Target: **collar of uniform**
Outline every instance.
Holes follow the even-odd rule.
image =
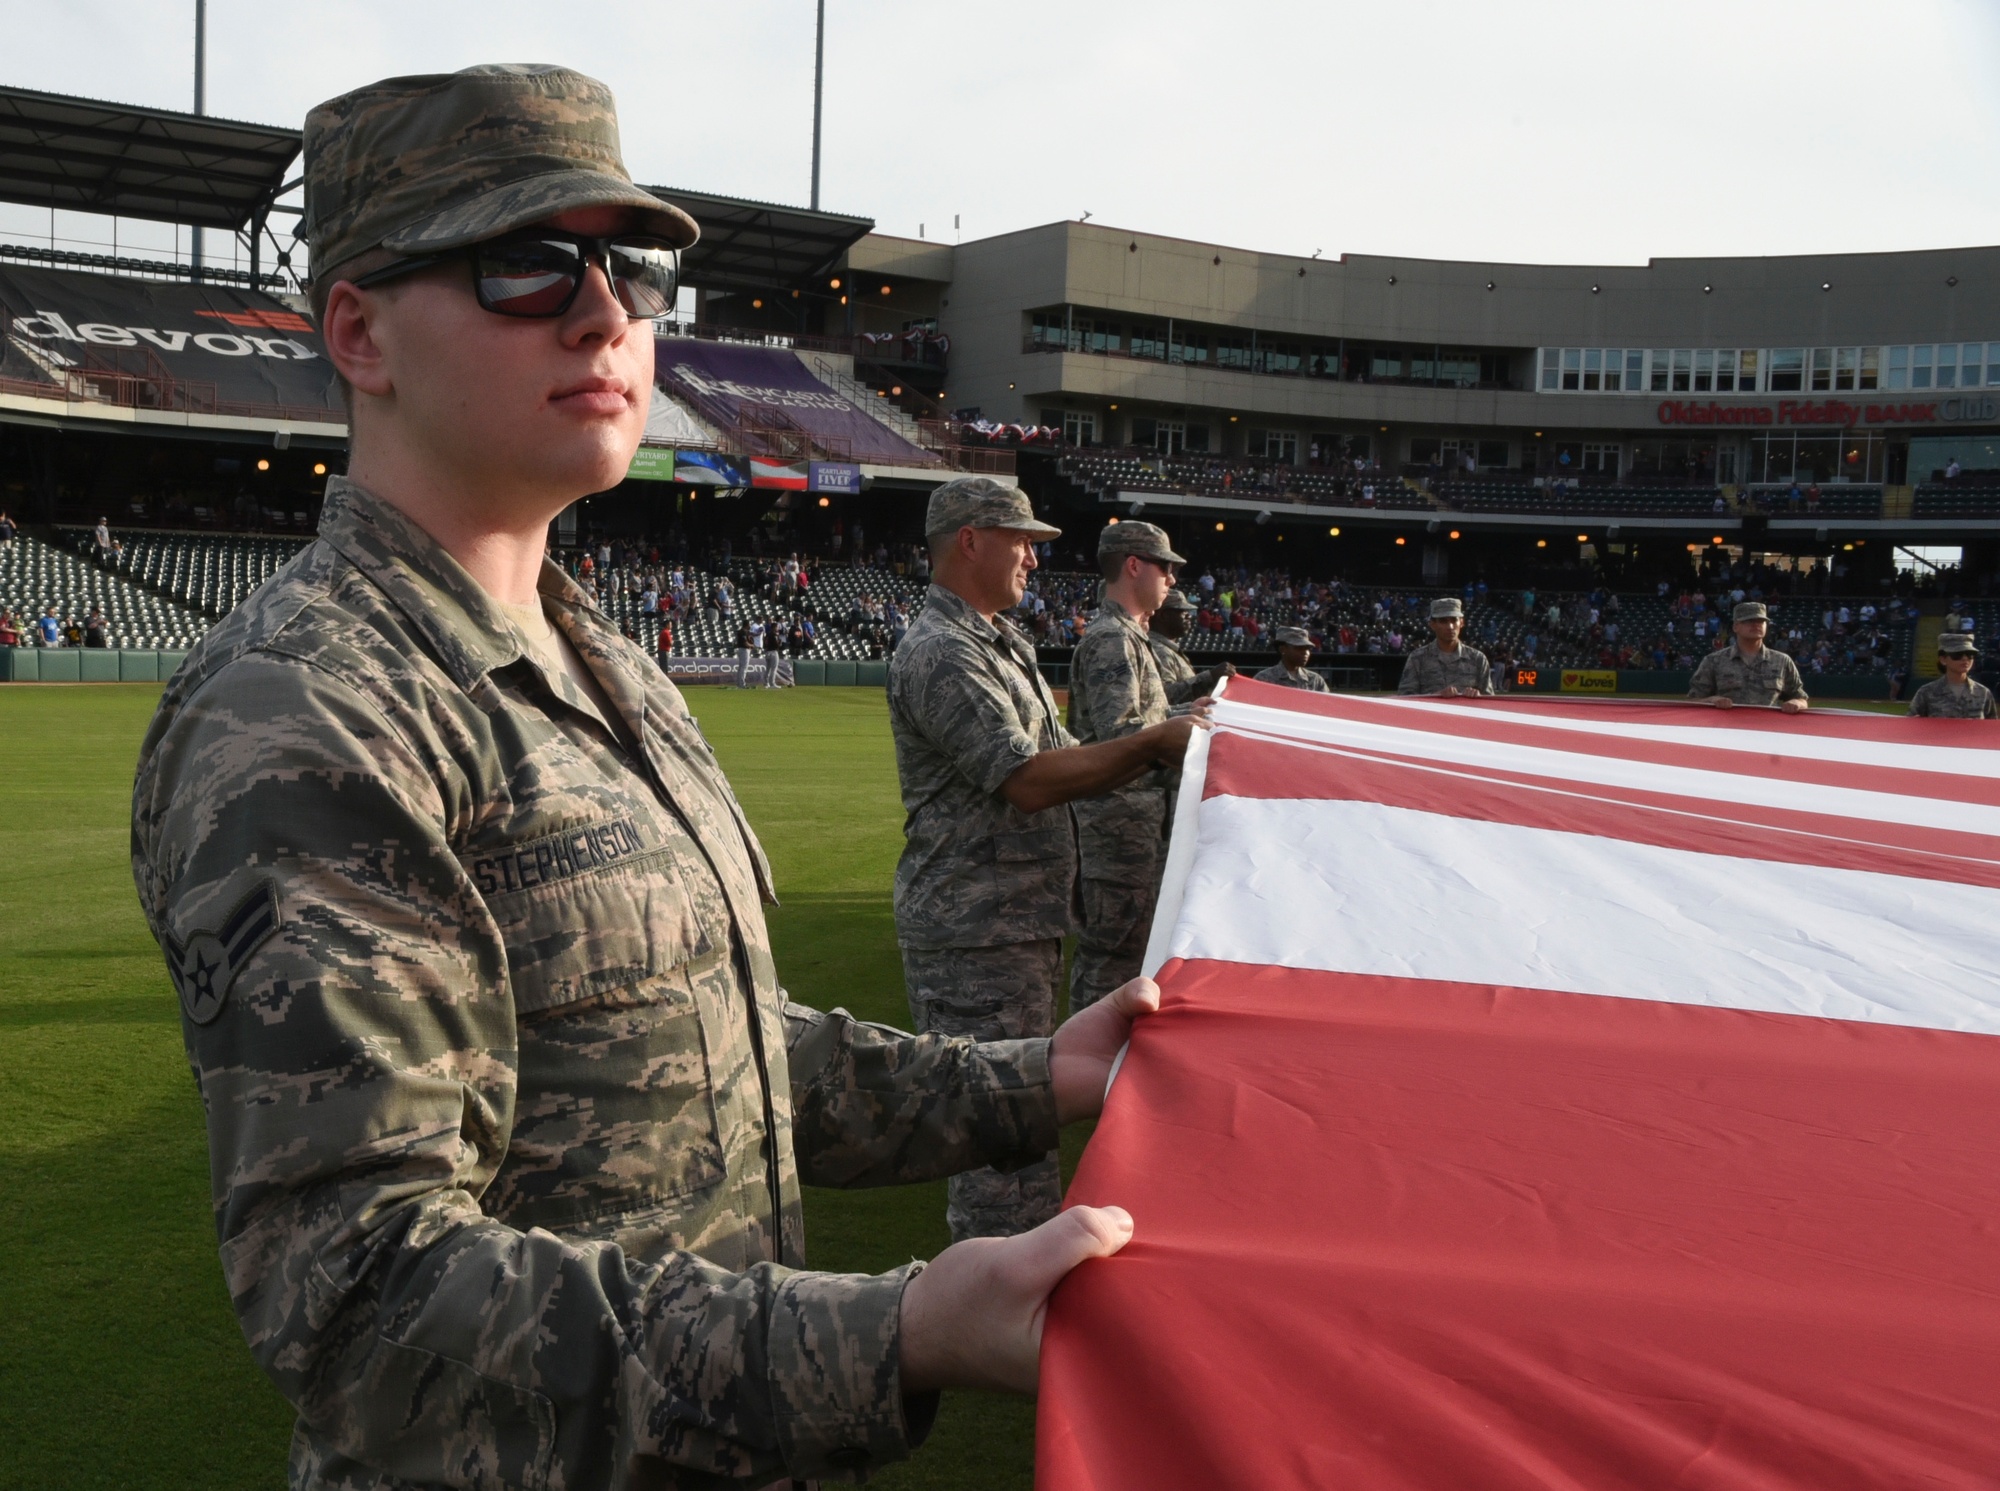
[[[926,610],[934,609],[941,618],[972,632],[987,641],[1000,641],[1003,634],[994,621],[990,621],[955,592],[933,581],[926,594]]]
[[[343,476],[329,478],[318,536],[356,565],[407,617],[429,644],[436,658],[461,688],[468,688],[488,672],[514,662],[525,655],[514,626],[487,591],[423,529],[399,509]],[[546,572],[540,588],[548,593]]]
[[[1098,613],[1099,619],[1110,619],[1143,636],[1145,632],[1134,615],[1112,598],[1106,596],[1101,600]]]

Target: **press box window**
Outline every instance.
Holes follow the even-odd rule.
[[[1934,344],[1916,345],[1912,349],[1911,380],[1911,389],[1930,389],[1933,385],[1933,371],[1935,351]]]
[[[1909,387],[1910,367],[1910,348],[1906,346],[1896,346],[1888,349],[1888,379],[1887,386],[1890,391],[1904,391]]]
[[[1545,391],[1556,391],[1560,385],[1560,370],[1561,350],[1556,348],[1543,348],[1541,356],[1541,373],[1540,388]]]
[[[1563,360],[1562,387],[1564,391],[1578,391],[1581,387],[1582,349],[1569,348],[1562,351]]]
[[[1094,414],[1071,411],[1065,413],[1063,420],[1064,438],[1067,443],[1078,446],[1089,446],[1096,443],[1096,423]]]
[[[1810,389],[1815,392],[1827,392],[1832,390],[1834,348],[1816,348],[1811,351]]]
[[[1770,355],[1771,360],[1768,387],[1769,391],[1776,392],[1802,391],[1804,378],[1805,354],[1803,349],[1773,349]]]

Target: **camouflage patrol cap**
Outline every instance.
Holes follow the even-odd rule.
[[[1184,592],[1176,588],[1169,590],[1160,608],[1166,611],[1193,612],[1197,609]]]
[[[544,64],[502,64],[386,79],[321,103],[308,113],[303,133],[305,205],[301,231],[310,243],[315,276],[379,245],[404,255],[435,252],[474,243],[579,207],[618,206],[640,210],[639,230],[686,248],[700,233],[688,214],[634,186],[622,160],[613,94],[606,85],[570,69]]]
[[[1980,655],[1973,636],[1963,633],[1941,633],[1936,648],[1941,655]]]
[[[1153,524],[1133,519],[1107,525],[1100,534],[1096,551],[1100,559],[1110,555],[1132,555],[1174,565],[1185,564],[1186,560],[1172,550],[1164,530]]]
[[[1438,619],[1457,618],[1462,619],[1464,614],[1462,604],[1457,598],[1434,598],[1429,607],[1429,618],[1434,620]]]
[[[926,538],[965,527],[1003,528],[1027,532],[1038,538],[1055,538],[1062,531],[1035,518],[1029,498],[1021,489],[987,476],[965,476],[944,483],[934,490],[928,502],[925,526]]]
[[[1733,622],[1739,623],[1749,621],[1768,621],[1769,617],[1765,605],[1760,602],[1742,602],[1735,606],[1732,616]]]
[[[1309,634],[1303,628],[1287,626],[1277,628],[1274,634],[1274,641],[1281,646],[1296,646],[1310,648],[1312,644]]]

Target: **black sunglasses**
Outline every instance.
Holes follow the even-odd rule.
[[[630,319],[650,319],[671,313],[677,303],[679,250],[663,240],[642,235],[595,237],[556,230],[530,229],[460,248],[400,259],[351,281],[358,288],[368,288],[404,274],[457,260],[470,262],[477,301],[488,312],[516,318],[553,318],[566,314],[573,304],[593,263],[603,268],[612,291]]]

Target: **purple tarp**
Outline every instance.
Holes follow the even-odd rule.
[[[938,464],[935,456],[908,442],[815,377],[789,349],[664,337],[656,342],[656,378],[667,391],[691,404],[704,418],[727,429],[743,423],[801,430],[825,449],[850,452],[855,461],[902,466]]]

